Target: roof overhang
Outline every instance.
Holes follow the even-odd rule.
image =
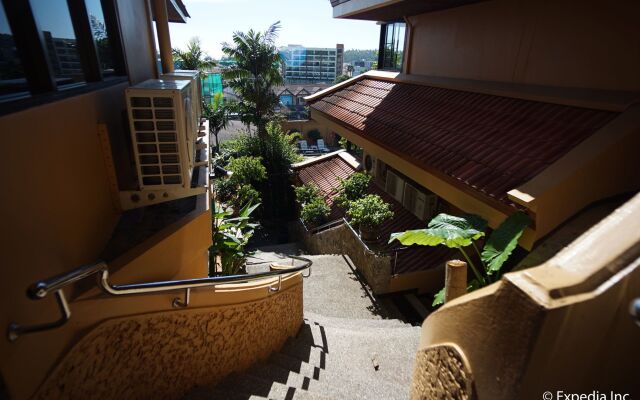
[[[186,18],[191,18],[182,0],[166,0],[166,4],[169,22],[176,23],[186,23]],[[156,17],[154,12],[153,16],[153,20],[156,21]]]
[[[417,83],[415,77],[394,73],[374,71],[346,81],[305,98],[311,105],[311,118],[328,126],[336,132],[385,162],[462,210],[482,215],[495,227],[515,209],[482,194],[444,175],[409,160],[406,154],[400,154],[390,143],[383,143],[353,127],[349,123],[314,108],[313,104],[346,88],[364,79],[373,78],[389,82],[407,82],[468,92],[483,93],[532,101],[614,112],[619,115],[597,130],[531,179],[513,187],[508,193],[508,200],[529,211],[535,221],[535,227],[526,234],[524,247],[528,247],[586,206],[595,201],[640,188],[640,177],[630,173],[636,158],[632,149],[640,148],[640,103],[633,104],[638,100],[638,93],[569,90],[554,88],[529,88],[479,82],[475,87],[471,81],[447,81],[435,79]],[[346,104],[341,107],[351,107]]]
[[[405,17],[452,8],[479,2],[485,0],[330,0],[333,7],[333,18],[342,18],[379,21],[390,21],[401,20]]]

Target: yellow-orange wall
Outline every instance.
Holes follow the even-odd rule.
[[[618,90],[640,90],[640,25],[638,21],[640,2],[632,0],[618,0],[605,3],[593,0],[579,1],[567,0],[549,1],[527,0],[493,0],[437,12],[423,14],[409,18],[413,31],[413,43],[408,66],[410,74],[426,75],[527,84]]]
[[[106,124],[111,137],[115,163],[132,163],[127,156],[129,141],[124,130],[123,112],[125,108],[124,90],[127,86],[156,76],[152,33],[146,0],[118,0],[117,4],[129,80],[105,88],[27,109],[0,117],[0,133],[4,139],[0,151],[0,181],[2,185],[0,200],[0,223],[2,228],[0,247],[0,325],[4,331],[11,322],[26,324],[48,322],[60,316],[53,297],[40,301],[26,299],[26,288],[32,283],[97,260],[111,236],[120,214],[113,202],[107,178],[108,174],[97,135],[98,124]],[[17,362],[24,363],[28,370],[28,362],[38,362],[38,353],[10,343],[3,338],[0,342],[0,369],[10,394],[23,398],[25,386],[20,387],[21,377],[12,372]],[[196,241],[197,252],[165,258],[166,262],[181,260],[190,265],[198,264],[206,272],[208,244]],[[189,247],[183,234],[168,236],[177,253]],[[205,235],[210,231],[210,220],[200,218],[196,224]],[[141,259],[151,259],[171,249],[144,253]],[[33,378],[49,368],[49,364],[35,368]],[[181,276],[181,272],[169,271],[167,278]],[[51,353],[59,352],[62,348],[52,345]],[[35,389],[34,382],[28,382],[27,388]],[[49,343],[46,335],[39,338]],[[163,265],[144,265],[159,268]]]

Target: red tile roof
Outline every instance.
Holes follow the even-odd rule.
[[[331,208],[330,221],[338,220],[345,216],[344,210],[336,205],[334,201],[337,195],[341,179],[345,179],[356,171],[354,167],[339,156],[335,155],[313,163],[298,167],[293,167],[302,183],[312,183],[319,187],[325,197],[327,203]],[[381,250],[393,253],[395,249],[403,246],[396,242],[390,244],[386,243],[391,233],[412,229],[418,229],[426,227],[426,223],[420,220],[407,210],[391,196],[372,183],[369,189],[369,193],[376,194],[382,197],[391,207],[394,212],[394,217],[380,226],[379,230],[381,238]],[[443,265],[445,261],[452,258],[452,250],[445,247],[426,247],[415,246],[398,252],[398,259],[395,265],[394,273],[398,274],[429,269]]]
[[[526,183],[616,116],[614,112],[596,110],[411,84],[364,78],[312,102],[311,107],[367,139],[384,147],[424,169],[485,196],[513,206],[506,195],[508,191]]]

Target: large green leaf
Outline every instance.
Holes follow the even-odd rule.
[[[491,235],[487,241],[482,252],[481,257],[486,266],[487,275],[491,275],[499,271],[507,260],[517,245],[518,241],[525,229],[531,222],[530,216],[523,212],[517,212],[508,217]]]
[[[389,242],[396,240],[400,241],[403,245],[410,245],[415,244],[427,246],[434,246],[443,244],[451,248],[456,248],[465,247],[471,245],[472,241],[484,236],[484,232],[480,228],[486,227],[486,221],[479,217],[474,215],[468,215],[461,217],[457,217],[442,213],[433,218],[429,223],[427,229],[411,230],[392,234]]]

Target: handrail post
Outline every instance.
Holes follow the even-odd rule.
[[[8,340],[12,342],[17,340],[20,335],[37,332],[59,327],[65,324],[71,318],[71,312],[66,298],[62,289],[58,289],[55,293],[61,316],[57,321],[34,325],[21,325],[14,323],[9,325],[7,333]]]
[[[451,260],[446,262],[445,273],[445,288],[444,301],[445,303],[467,293],[467,263],[459,260]]]

